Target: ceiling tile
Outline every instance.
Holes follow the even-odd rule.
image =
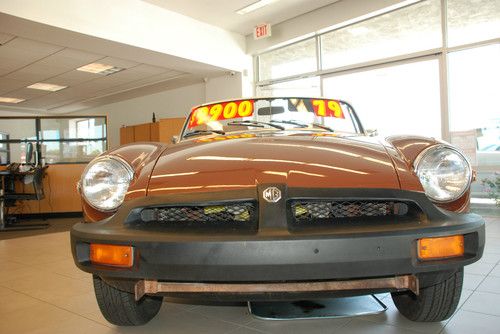
[[[44,95],[39,97],[35,97],[29,100],[20,103],[19,105],[24,107],[35,108],[41,108],[45,109],[49,106],[53,104],[61,101],[72,100],[72,98],[71,97],[67,97],[63,92],[62,94],[63,91],[59,91],[61,92],[56,92]]]
[[[6,43],[0,46],[0,63],[3,69],[0,75],[15,71],[34,62],[46,57],[62,49],[62,47],[40,42],[30,40],[17,37]]]
[[[40,96],[44,96],[50,93],[49,91],[40,90],[36,89],[23,88],[10,93],[9,93],[20,97],[27,100],[40,97]]]
[[[16,38],[3,45],[0,50],[5,47],[9,49],[15,49],[21,51],[28,52],[34,54],[38,56],[46,56],[56,52],[63,49],[63,47],[55,45],[37,41],[23,38],[17,36]]]
[[[28,81],[32,83],[44,81],[44,80],[60,74],[65,71],[58,67],[48,66],[39,64],[39,62],[26,66],[19,70],[7,74],[4,78],[10,78],[20,80]]]
[[[4,94],[8,92],[14,91],[27,86],[31,83],[27,81],[25,81],[12,79],[3,77],[4,78],[0,78],[0,94]]]
[[[135,67],[107,76],[92,75],[94,79],[75,86],[71,86],[63,90],[39,97],[36,97],[28,101],[22,102],[24,106],[51,109],[77,102],[113,94],[155,83],[168,80],[183,74],[182,72],[174,71],[159,67],[142,64]],[[150,75],[157,72],[158,74]],[[86,72],[74,71],[84,73]],[[58,80],[56,83],[62,81]]]
[[[3,33],[0,32],[0,45],[4,44],[16,37],[13,35],[11,35]]]
[[[23,99],[23,97],[18,94],[13,92],[14,93],[5,94],[8,95],[4,97],[15,98]],[[10,103],[0,103],[2,105],[13,106],[17,106],[22,105],[20,104],[24,102],[22,102],[14,104]]]
[[[104,58],[99,60],[98,62],[103,64],[112,65],[116,67],[125,68],[130,68],[138,65],[139,63],[122,59],[110,57],[106,57]]]
[[[90,62],[103,58],[103,56],[94,54],[87,53],[71,49],[65,49],[51,55],[13,72],[9,73],[6,77],[14,79],[30,81],[31,83],[45,81],[50,78],[57,76],[76,69],[77,68]]]
[[[177,77],[183,75],[187,74],[184,72],[177,71],[173,70],[169,70],[169,71],[162,74],[162,76],[166,79]]]
[[[85,82],[75,87],[85,98],[93,97],[93,93],[129,82],[142,79],[151,75],[148,71],[152,69],[145,65],[140,65],[135,67],[127,69],[123,71],[107,76],[101,76],[96,79],[91,81]]]
[[[61,85],[70,86],[75,86],[87,81],[92,80],[99,78],[99,75],[91,73],[74,70],[73,71],[67,72],[49,79],[45,82]]]
[[[160,74],[171,70],[166,68],[161,67],[144,64],[141,64],[130,70],[136,70],[134,71],[140,72],[146,74],[153,75]]]
[[[141,79],[111,87],[106,89],[101,90],[96,94],[100,96],[111,94],[111,93],[118,92],[129,90],[136,88],[143,87],[147,85],[153,84],[165,81],[185,74],[186,73],[170,70],[169,70],[162,73],[145,77]]]
[[[66,48],[50,56],[39,61],[40,64],[49,66],[58,67],[64,68],[70,70],[75,69],[82,66],[99,60],[104,58],[106,58],[102,55],[95,54],[73,49]]]

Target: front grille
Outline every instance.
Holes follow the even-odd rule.
[[[154,222],[165,225],[178,226],[204,226],[225,225],[234,226],[248,224],[255,222],[257,214],[257,207],[255,203],[251,202],[243,202],[239,203],[228,203],[190,206],[186,205],[157,207],[151,208],[146,208],[141,211],[141,220],[144,222]]]
[[[407,203],[396,201],[372,200],[326,201],[324,200],[296,200],[291,202],[291,209],[294,222],[298,224],[309,223],[323,223],[335,221],[341,222],[350,219],[390,216],[404,216],[409,214],[410,207]]]

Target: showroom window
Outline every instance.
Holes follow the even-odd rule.
[[[477,42],[483,40],[488,40],[500,37],[500,0],[447,0],[447,7],[448,35],[448,46],[454,46]]]
[[[498,81],[500,77],[500,43],[476,48],[468,49],[449,53],[449,104],[450,134],[452,143],[459,143],[477,171],[479,181],[488,178],[493,181],[496,177],[494,173],[500,169],[500,118],[498,98]],[[472,185],[473,195],[485,191],[478,181]]]
[[[478,172],[478,180],[492,175],[500,169],[500,120],[498,116],[498,80],[500,73],[500,0],[424,0],[409,4],[405,2],[397,9],[392,9],[376,16],[343,26],[337,25],[335,29],[256,56],[256,94],[260,96],[296,95],[317,95],[346,100],[354,106],[366,129],[377,129],[381,135],[404,134],[417,134],[437,137],[453,143],[467,155]],[[473,195],[485,196],[484,190],[479,181],[473,184]]]
[[[411,6],[342,28],[332,31],[321,36],[322,69],[334,68],[396,56],[440,47],[442,43],[441,32],[440,0],[422,1]]]
[[[317,70],[316,44],[315,39],[309,39],[304,41],[260,55],[258,58],[259,66],[259,76],[260,80],[267,80],[280,78],[302,73],[312,72]]]
[[[441,132],[438,59],[426,60],[428,61],[415,62],[348,74],[330,76],[323,79],[324,96],[344,99],[352,105],[357,113],[365,129],[376,129],[380,135],[389,135],[397,133],[415,134],[439,137]]]
[[[30,142],[34,143],[37,151],[37,156],[43,159],[47,164],[70,163],[86,163],[107,149],[106,117],[83,117],[25,117],[21,118],[9,117],[2,117],[0,125],[0,164],[5,165],[13,162],[24,163],[26,156],[26,144]]]
[[[430,135],[448,140],[458,124],[452,110],[458,104],[460,93],[455,92],[467,82],[461,82],[457,62],[467,54],[474,58],[476,48],[481,48],[486,44],[500,44],[500,2],[496,0],[423,0],[410,4],[402,3],[400,8],[327,32],[257,55],[256,92],[257,96],[298,95],[319,95],[350,100],[358,111],[367,128],[376,128],[383,134],[416,133]],[[426,108],[420,110],[430,122],[423,126],[417,121],[398,126],[381,123],[380,119],[413,119],[417,106],[407,101],[426,101]],[[390,103],[378,114],[379,120],[368,111],[366,98],[376,96]],[[487,92],[492,88],[483,80],[475,80],[474,84],[475,90]],[[479,76],[483,74],[472,71],[470,75]]]
[[[317,75],[316,77],[307,78],[295,80],[287,81],[281,83],[277,83],[270,85],[261,86],[257,88],[257,96],[262,97],[285,96],[295,96],[299,97],[314,96],[321,96],[320,79]]]

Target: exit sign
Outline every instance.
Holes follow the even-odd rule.
[[[271,36],[271,25],[269,24],[263,24],[256,26],[254,29],[254,39],[256,40],[269,37]]]

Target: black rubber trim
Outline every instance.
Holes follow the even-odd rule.
[[[250,190],[216,193],[205,193],[147,197],[129,201],[112,217],[97,223],[75,225],[71,232],[72,247],[76,264],[83,270],[105,277],[150,278],[167,280],[200,282],[207,281],[251,281],[255,282],[342,279],[385,276],[456,270],[479,259],[482,255],[485,241],[483,218],[474,214],[457,214],[437,208],[421,193],[397,190],[377,189],[287,189],[280,185],[266,185]],[[126,222],[134,209],[164,204],[204,204],[216,202],[259,199],[259,229],[255,231],[226,232],[215,229],[186,231],[132,229]],[[422,209],[423,214],[406,221],[374,221],[337,227],[295,230],[289,229],[283,216],[285,205],[290,198],[395,199],[413,202]],[[422,262],[417,259],[416,243],[419,238],[445,236],[464,233],[466,254],[462,257],[438,261]],[[132,269],[122,269],[92,265],[88,260],[87,245],[92,242],[115,244],[125,244],[134,246],[137,261]],[[268,186],[282,187],[282,202],[273,207],[257,196]]]

